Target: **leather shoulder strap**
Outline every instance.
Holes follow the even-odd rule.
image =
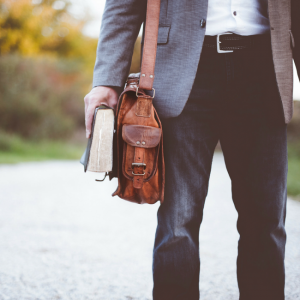
[[[154,75],[155,65],[157,46],[158,30],[159,26],[160,4],[160,0],[148,0],[147,3],[146,23],[145,30],[144,45],[142,62],[140,80],[139,84],[139,88],[146,90],[152,90],[154,79]]]

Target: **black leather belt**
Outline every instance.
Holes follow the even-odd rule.
[[[259,49],[263,50],[264,49],[270,49],[271,45],[271,39],[270,34],[253,35],[247,36],[243,36],[231,33],[223,33],[225,34],[220,34],[216,36],[210,36],[206,35],[204,40],[203,47],[216,48],[218,53],[229,53],[237,50],[250,49],[248,50],[254,49],[258,50]]]

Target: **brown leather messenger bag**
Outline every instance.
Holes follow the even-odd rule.
[[[117,167],[118,187],[113,196],[117,195],[122,199],[137,203],[147,203],[152,204],[158,201],[163,202],[164,197],[165,172],[164,167],[163,144],[162,128],[160,120],[152,102],[156,92],[153,88],[154,74],[156,56],[160,6],[160,0],[147,0],[147,7],[144,46],[142,60],[141,73],[129,75],[125,88],[118,101],[116,112],[116,144],[117,154],[114,163]]]

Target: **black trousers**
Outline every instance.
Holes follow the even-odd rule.
[[[233,53],[219,54],[214,49],[204,48],[202,54],[193,88],[188,101],[183,111],[178,117],[163,120],[166,173],[166,182],[165,201],[160,207],[158,213],[158,222],[154,250],[153,271],[154,285],[153,294],[154,300],[199,300],[199,273],[200,269],[199,248],[199,230],[202,219],[204,203],[207,193],[213,153],[218,141],[220,141],[224,155],[227,169],[232,182],[232,196],[238,215],[237,227],[240,237],[238,245],[237,274],[241,300],[283,300],[285,275],[284,270],[284,258],[286,238],[285,230],[287,161],[286,124],[284,122],[283,111],[276,82],[270,47],[262,50],[241,50]]]

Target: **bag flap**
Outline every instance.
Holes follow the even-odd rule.
[[[122,137],[125,142],[130,145],[135,147],[150,148],[156,147],[159,143],[161,138],[161,128],[151,127],[152,126],[132,125],[126,125],[126,123],[123,127],[122,132]]]

